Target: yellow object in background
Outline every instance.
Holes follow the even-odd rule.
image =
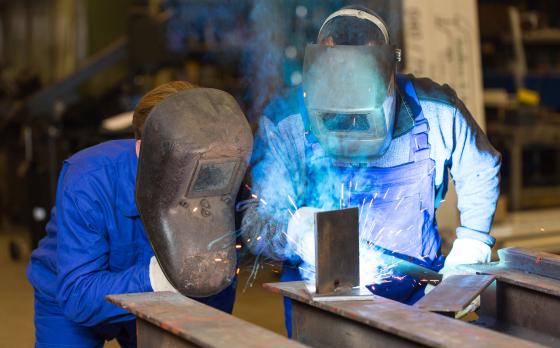
[[[516,97],[519,103],[529,105],[536,106],[534,105],[539,105],[540,101],[540,96],[538,92],[531,90],[523,88],[519,88],[517,92]]]

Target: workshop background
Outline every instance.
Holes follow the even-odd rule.
[[[401,70],[449,84],[456,89],[494,145],[503,155],[501,194],[492,234],[497,240],[496,248],[519,246],[560,254],[560,2],[552,0],[455,0],[375,0],[365,1],[321,0],[0,0],[0,347],[26,347],[34,345],[33,292],[24,274],[30,253],[44,235],[44,230],[54,199],[57,177],[62,161],[76,151],[109,139],[133,137],[130,126],[131,112],[142,94],[159,84],[172,80],[186,80],[207,87],[223,89],[235,96],[253,126],[273,93],[300,84],[304,46],[314,40],[321,24],[329,13],[349,3],[364,4],[377,11],[389,23],[395,43],[403,48],[404,60]],[[235,315],[284,334],[281,299],[260,289],[262,282],[277,281],[280,264],[254,258],[246,253],[242,259]],[[459,223],[452,192],[438,213],[446,253],[453,240],[454,229]]]

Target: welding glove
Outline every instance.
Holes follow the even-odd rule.
[[[465,238],[455,240],[452,248],[445,261],[444,267],[440,272],[444,277],[456,274],[465,274],[457,269],[457,267],[461,265],[474,264],[489,263],[491,259],[491,247],[481,241]]]
[[[149,277],[151,286],[154,292],[165,291],[178,292],[169,282],[163,272],[155,256],[152,256],[150,260],[149,269]]]
[[[288,255],[296,255],[300,257],[305,264],[314,269],[315,265],[315,213],[316,213],[322,210],[311,207],[302,207],[297,210],[288,223],[287,234],[287,239]]]

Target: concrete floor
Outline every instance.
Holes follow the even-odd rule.
[[[0,346],[5,347],[32,347],[34,343],[33,308],[33,290],[27,281],[25,274],[27,263],[22,261],[14,262],[10,259],[8,249],[9,241],[15,238],[4,234],[0,234],[0,340]]]
[[[0,347],[32,347],[34,343],[33,308],[33,290],[27,281],[25,274],[29,253],[26,240],[21,237],[24,233],[15,233],[12,230],[12,234],[0,233]],[[254,282],[248,284],[248,279],[252,269],[252,261],[246,260],[240,270],[237,297],[234,312],[236,316],[284,335],[283,313],[281,297],[267,292],[262,289],[262,283],[278,281],[277,267],[266,264],[260,269]],[[21,261],[11,261],[8,250],[10,241],[16,241],[23,251]],[[119,347],[115,342],[109,342],[105,347]]]

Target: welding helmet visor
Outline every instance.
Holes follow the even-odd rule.
[[[205,297],[219,293],[231,283],[235,274],[236,264],[234,204],[252,149],[252,133],[247,121],[234,98],[226,92],[213,89],[195,88],[168,97],[151,111],[146,121],[143,133],[136,182],[136,201],[145,229],[164,274],[172,285],[185,296],[196,297]]]
[[[395,80],[396,64],[400,57],[399,52],[393,45],[388,44],[387,28],[379,18],[361,10],[347,8],[336,12],[327,19],[319,34],[319,44],[308,44],[305,51],[303,74],[303,87],[305,104],[309,115],[311,131],[330,155],[341,160],[371,160],[384,154],[391,141],[395,115],[396,95]]]

